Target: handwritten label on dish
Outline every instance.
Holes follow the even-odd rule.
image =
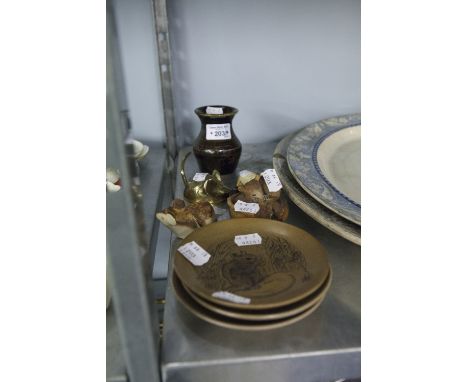
[[[178,248],[178,250],[186,259],[190,261],[193,265],[198,266],[203,265],[210,260],[211,255],[201,247],[194,241],[192,241]]]
[[[237,246],[241,246],[258,245],[262,243],[262,239],[260,235],[257,233],[253,233],[255,234],[240,235],[236,235],[234,239],[234,240],[237,245]]]
[[[209,114],[223,114],[223,108],[214,107],[208,106],[206,109],[206,113]]]
[[[251,300],[250,298],[242,297],[226,291],[217,291],[212,294],[212,298],[213,297],[217,298],[236,303],[241,304],[250,304]]]
[[[206,140],[227,140],[231,139],[231,127],[230,123],[227,123],[223,124],[207,124],[206,127]]]
[[[267,169],[261,174],[263,177],[265,181],[270,192],[274,192],[278,191],[282,188],[282,184],[277,174],[275,169]]]
[[[235,204],[233,209],[237,212],[239,212],[255,214],[259,211],[260,207],[258,203],[249,203],[238,200]]]
[[[206,177],[209,174],[207,173],[196,173],[193,178],[194,181],[204,181]]]

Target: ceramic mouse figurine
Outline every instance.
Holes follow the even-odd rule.
[[[181,199],[174,199],[169,207],[156,214],[156,216],[160,221],[180,238],[184,238],[196,229],[217,221],[215,212],[211,204],[207,201],[192,203],[188,205]]]
[[[218,204],[226,200],[231,190],[223,184],[220,173],[215,169],[211,175],[208,174],[203,181],[188,180],[185,174],[185,163],[191,152],[189,152],[182,161],[180,173],[182,177],[185,186],[184,193],[184,198],[191,203],[203,201],[207,201],[212,204]]]

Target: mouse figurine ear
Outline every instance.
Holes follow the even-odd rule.
[[[217,170],[214,170],[212,175],[208,177],[205,181],[203,186],[206,193],[210,198],[209,201],[215,204],[221,203],[221,202],[225,201],[229,194],[231,190],[223,184],[220,174]]]
[[[220,174],[218,170],[213,170],[212,177],[217,180],[217,181],[222,183],[221,175]]]

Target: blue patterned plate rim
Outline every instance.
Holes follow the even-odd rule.
[[[290,200],[304,212],[323,226],[340,236],[358,245],[361,245],[361,227],[337,214],[310,196],[294,178],[289,169],[286,157],[289,144],[294,135],[293,133],[282,139],[275,148],[273,159],[273,165],[283,185],[283,188]]]
[[[351,203],[361,208],[361,204],[354,201],[335,187],[328,179],[323,173],[318,163],[318,159],[317,154],[318,154],[318,150],[323,141],[333,134],[344,129],[360,126],[360,122],[352,125],[340,127],[329,132],[324,135],[318,140],[316,145],[314,146],[313,151],[312,157],[313,163],[317,171],[321,176],[323,180],[339,194],[346,199]]]
[[[311,124],[298,131],[292,139],[287,152],[287,160],[289,168],[293,176],[306,192],[322,204],[339,215],[359,225],[361,224],[361,208],[335,189],[318,170],[313,160],[313,153],[319,142],[324,135],[334,132],[339,129],[359,125],[361,122],[360,114],[351,114],[342,116],[325,119]]]

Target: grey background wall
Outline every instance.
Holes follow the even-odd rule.
[[[279,138],[316,120],[330,116],[360,111],[360,0],[354,0],[236,0],[167,0],[172,53],[176,122],[180,144],[190,144],[199,131],[199,122],[192,109],[205,104],[225,104],[237,107],[240,111],[234,120],[233,127],[242,142],[259,142]],[[164,133],[155,43],[150,0],[116,0],[117,23],[122,43],[124,71],[128,86],[129,103],[136,134],[144,138],[163,139]]]

